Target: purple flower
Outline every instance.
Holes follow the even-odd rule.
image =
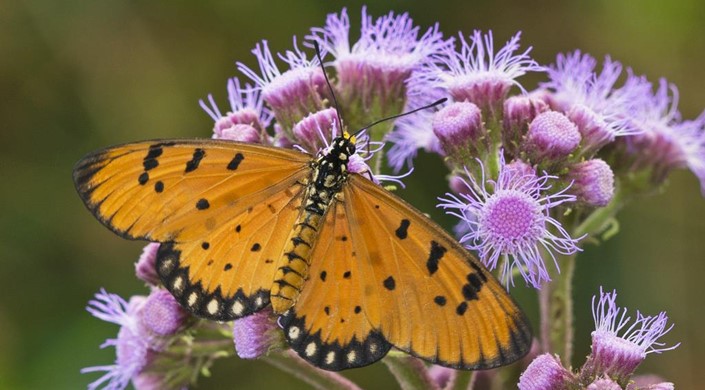
[[[481,151],[484,151],[482,144],[486,135],[480,109],[475,104],[468,102],[454,102],[443,108],[434,114],[432,125],[433,132],[439,140],[444,154],[450,156],[456,161],[461,162],[470,161],[471,158],[479,157]]]
[[[87,310],[97,318],[120,325],[120,329],[116,339],[108,339],[100,347],[114,346],[116,350],[116,362],[110,365],[83,368],[80,373],[95,372],[106,372],[103,376],[89,385],[90,390],[96,389],[103,385],[103,389],[117,390],[126,388],[132,378],[144,370],[153,358],[153,352],[150,348],[152,338],[140,322],[137,313],[144,303],[144,297],[133,297],[128,304],[125,300],[115,294],[109,294],[103,289],[95,295],[95,299],[90,301]]]
[[[155,289],[147,298],[140,310],[140,318],[145,327],[155,334],[161,336],[166,336],[174,334],[185,325],[189,317],[187,313],[169,292],[163,289]]]
[[[332,135],[337,133],[337,113],[335,108],[328,108],[311,114],[307,116],[294,125],[292,132],[296,141],[309,153],[314,154],[323,148],[324,141],[332,139]]]
[[[300,50],[294,41],[294,50],[279,54],[279,58],[288,65],[289,69],[282,72],[277,65],[268,47],[268,42],[264,40],[254,48],[252,52],[258,61],[261,75],[239,62],[237,66],[240,71],[255,82],[257,88],[261,90],[263,100],[270,106],[279,124],[286,130],[290,130],[294,123],[309,113],[317,111],[323,108],[323,102],[319,91],[326,91],[325,77],[317,58],[308,59],[306,53]]]
[[[490,108],[494,111],[502,107],[495,107],[502,102],[513,85],[525,91],[516,79],[528,72],[544,70],[534,60],[529,57],[530,48],[519,54],[514,54],[519,48],[520,32],[511,38],[504,46],[495,53],[492,32],[483,35],[480,31],[476,30],[470,38],[470,44],[461,33],[459,36],[461,45],[459,53],[454,47],[447,46],[443,48],[440,55],[436,56],[437,61],[429,64],[417,77],[444,88],[456,102],[467,100],[484,109]]]
[[[455,382],[457,375],[458,371],[453,369],[438,365],[433,365],[429,367],[427,372],[430,379],[439,389],[449,389]]]
[[[570,383],[574,381],[573,374],[561,365],[560,359],[547,353],[535,358],[521,375],[518,385],[519,390],[557,390],[566,389]]]
[[[227,88],[230,105],[230,110],[226,114],[222,114],[212,96],[208,95],[209,106],[203,100],[199,101],[200,105],[215,122],[213,133],[213,138],[220,139],[227,139],[244,142],[257,143],[262,143],[266,137],[266,129],[270,124],[273,118],[272,114],[264,104],[260,91],[248,84],[243,89],[237,77],[228,80]]]
[[[655,316],[645,316],[637,311],[636,320],[631,323],[631,317],[626,317],[627,309],[616,305],[616,291],[605,293],[600,288],[600,298],[593,297],[593,315],[596,330],[592,332],[592,352],[584,366],[582,376],[598,377],[604,375],[608,375],[622,384],[626,383],[636,368],[646,357],[650,353],[659,353],[676,348],[681,343],[668,347],[658,340],[670,331],[674,325],[668,326],[668,318],[664,311]]]
[[[504,101],[502,124],[502,143],[505,151],[514,156],[518,156],[520,143],[528,129],[528,124],[532,122],[538,115],[549,110],[548,104],[543,100],[536,96],[526,95],[512,96]]]
[[[681,121],[681,116],[677,109],[678,97],[678,92],[675,86],[662,79],[656,92],[647,94],[641,99],[638,109],[632,119],[634,126],[641,128],[643,132],[627,138],[628,151],[634,159],[636,167],[652,169],[653,180],[658,184],[664,181],[668,173],[675,168],[688,168],[700,179],[701,189],[705,197],[705,112],[696,119],[691,121]]]
[[[386,141],[392,144],[387,154],[389,164],[395,172],[401,171],[405,165],[412,168],[412,161],[416,156],[419,149],[423,149],[428,152],[442,154],[440,142],[432,129],[432,125],[434,114],[432,110],[423,110],[411,115],[402,117],[397,120],[395,124],[395,130],[386,136]]]
[[[601,159],[593,159],[578,163],[570,167],[567,177],[573,182],[569,192],[577,197],[577,201],[592,207],[604,207],[611,201],[614,195],[614,174],[609,165]]]
[[[530,158],[532,163],[538,163],[547,162],[551,164],[564,159],[570,155],[579,145],[581,137],[576,125],[572,122],[564,115],[555,111],[546,111],[536,116],[529,125],[527,134],[523,143],[522,148]]]
[[[236,351],[239,357],[243,359],[253,359],[261,357],[274,349],[281,348],[283,341],[283,335],[277,324],[276,316],[274,316],[270,308],[267,308],[245,317],[238,319],[233,322],[233,335]]]
[[[344,8],[341,13],[328,15],[324,28],[313,28],[309,39],[318,41],[323,48],[336,58],[333,63],[336,69],[338,81],[337,86],[345,107],[352,112],[360,114],[371,114],[375,117],[384,117],[399,113],[403,108],[406,95],[406,81],[415,69],[427,62],[432,54],[449,45],[450,41],[444,40],[436,24],[421,34],[419,27],[414,25],[408,14],[396,15],[392,12],[375,20],[367,14],[366,7],[362,7],[362,22],[359,40],[351,46],[350,41],[350,22],[347,12]],[[360,127],[366,124],[354,122],[361,118],[349,117],[353,122],[350,127]]]
[[[144,281],[151,285],[155,286],[160,283],[160,279],[156,271],[156,257],[160,244],[161,243],[149,243],[144,247],[141,255],[135,265],[135,269],[136,275],[139,279]]]
[[[550,80],[541,86],[553,91],[553,100],[578,127],[584,140],[583,153],[590,155],[606,144],[614,141],[616,137],[639,133],[641,130],[631,125],[629,120],[635,105],[650,88],[643,78],[635,77],[630,71],[624,84],[617,89],[615,85],[622,72],[622,65],[606,56],[600,74],[595,73],[597,62],[594,58],[578,51],[566,55],[559,54],[555,64],[546,69]]]
[[[459,240],[470,249],[478,251],[481,261],[490,269],[496,268],[501,256],[504,260],[501,278],[506,284],[513,283],[510,269],[517,268],[527,283],[537,288],[544,282],[550,280],[541,252],[541,248],[550,255],[557,267],[554,252],[565,255],[573,254],[580,249],[576,246],[578,239],[572,239],[558,221],[550,216],[550,210],[566,202],[575,202],[575,197],[565,193],[567,188],[555,193],[550,193],[551,187],[548,182],[557,177],[545,175],[539,177],[535,175],[522,173],[522,169],[507,169],[503,158],[500,156],[498,180],[487,179],[485,169],[480,161],[481,180],[477,180],[465,169],[469,180],[464,182],[466,190],[458,196],[448,193],[446,198],[440,198],[439,207],[454,210],[448,213],[459,218],[465,226],[460,229],[468,232]]]
[[[587,390],[622,390],[622,387],[617,383],[608,377],[599,378],[594,381],[589,385],[587,386]]]

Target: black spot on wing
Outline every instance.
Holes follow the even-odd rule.
[[[407,219],[402,219],[400,225],[396,230],[395,233],[398,238],[403,240],[407,238],[408,234],[408,229],[410,225],[410,221]]]
[[[434,298],[434,302],[438,305],[441,306],[445,306],[447,302],[446,298],[443,296],[437,296]]]
[[[430,275],[433,275],[438,270],[438,266],[439,262],[442,258],[447,250],[446,248],[439,244],[435,241],[431,241],[431,246],[429,256],[426,265]]]
[[[322,271],[320,274],[320,277],[321,281],[325,282],[327,276],[327,272],[326,271]]]
[[[148,182],[149,178],[149,176],[148,172],[144,172],[140,174],[138,178],[138,182],[140,185],[144,185]]]
[[[204,210],[209,208],[210,206],[210,205],[207,199],[203,198],[201,199],[199,199],[196,204],[196,208],[199,210]]]
[[[387,289],[391,291],[392,291],[395,289],[396,285],[394,278],[391,276],[390,276],[383,281],[383,286]]]
[[[196,148],[192,156],[192,159],[186,163],[185,173],[188,173],[193,171],[197,169],[202,159],[204,158],[205,154],[205,150],[200,148]]]
[[[164,183],[161,181],[157,181],[154,186],[154,188],[155,192],[159,193],[163,192],[164,188]]]
[[[250,250],[253,252],[257,252],[261,250],[261,245],[258,243],[254,243]]]
[[[468,307],[468,306],[467,302],[461,302],[456,308],[456,313],[460,316],[462,316],[466,311]]]
[[[240,163],[244,160],[244,155],[243,157],[242,153],[237,153],[234,157],[229,163],[227,167],[228,170],[235,170],[239,167]]]

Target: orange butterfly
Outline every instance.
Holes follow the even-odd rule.
[[[247,316],[271,304],[292,348],[312,364],[331,371],[364,366],[381,359],[392,346],[434,363],[459,369],[486,369],[514,362],[528,351],[532,339],[527,320],[514,301],[486,268],[440,227],[410,205],[363,176],[347,172],[347,163],[356,150],[356,138],[347,133],[334,139],[330,150],[316,158],[299,151],[220,140],[160,140],[126,144],[91,153],[76,165],[73,176],[77,190],[88,208],[104,225],[125,238],[161,242],[157,257],[157,270],[165,287],[195,316],[223,322]]]

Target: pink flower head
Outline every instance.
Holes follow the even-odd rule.
[[[289,66],[289,70],[281,71],[277,65],[265,39],[252,50],[258,62],[261,73],[257,73],[242,63],[237,64],[239,70],[255,82],[257,88],[261,90],[263,100],[270,106],[280,125],[290,129],[297,120],[310,113],[323,109],[323,103],[319,92],[325,90],[326,86],[323,71],[317,58],[308,59],[306,54],[299,49],[294,38],[294,50],[289,50],[278,56]]]
[[[467,100],[477,105],[483,109],[490,108],[494,111],[502,108],[496,106],[503,102],[512,86],[517,86],[521,91],[526,92],[516,79],[528,72],[544,71],[542,67],[529,57],[530,48],[519,54],[514,54],[519,48],[520,32],[512,37],[502,48],[495,52],[492,31],[484,35],[476,29],[468,42],[462,34],[459,35],[460,49],[459,53],[454,47],[444,47],[440,55],[436,57],[438,61],[427,66],[418,76],[444,88],[456,102]]]
[[[153,342],[152,337],[141,323],[137,314],[144,302],[144,297],[133,297],[129,303],[122,298],[115,294],[109,294],[103,289],[95,295],[95,299],[90,301],[86,310],[98,318],[121,326],[116,339],[107,339],[100,347],[114,346],[116,350],[116,362],[111,365],[88,367],[81,370],[81,373],[96,372],[106,372],[103,376],[89,385],[89,390],[93,390],[101,387],[111,390],[120,390],[126,388],[132,379],[144,370],[152,360],[154,352],[149,348]]]
[[[559,390],[566,389],[570,383],[574,381],[573,374],[561,365],[560,359],[547,353],[535,358],[521,375],[518,385],[519,390]]]
[[[605,293],[600,288],[600,298],[593,297],[593,315],[595,322],[595,329],[592,333],[592,352],[585,366],[594,376],[608,375],[621,383],[626,382],[636,368],[646,357],[650,353],[659,353],[674,349],[680,345],[667,346],[658,340],[670,331],[674,325],[668,326],[668,318],[664,311],[655,316],[645,316],[637,311],[636,320],[631,323],[631,317],[626,317],[627,309],[616,305],[616,291]]]
[[[466,170],[465,191],[457,196],[449,193],[441,201],[438,207],[453,210],[447,213],[458,217],[464,226],[457,230],[466,232],[459,240],[469,249],[478,251],[481,261],[490,269],[497,267],[500,257],[506,258],[500,277],[506,284],[513,283],[510,270],[516,266],[527,283],[538,289],[543,282],[551,280],[540,250],[544,248],[557,266],[553,252],[568,255],[580,250],[577,246],[578,239],[573,239],[555,218],[550,216],[551,209],[568,202],[575,202],[575,197],[566,193],[567,189],[554,193],[550,193],[551,187],[548,182],[557,177],[545,175],[541,177],[531,173],[524,173],[522,169],[508,169],[501,157],[498,180],[486,179],[484,167],[480,161],[482,176],[479,181]]]
[[[215,122],[213,133],[213,138],[220,139],[228,139],[242,142],[259,143],[265,141],[266,129],[271,123],[273,116],[271,112],[264,104],[260,91],[249,84],[242,87],[237,77],[228,80],[227,88],[230,105],[230,110],[223,115],[211,95],[207,95],[210,106],[202,100],[198,101],[201,106]]]

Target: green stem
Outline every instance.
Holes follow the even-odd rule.
[[[569,367],[571,361],[573,337],[573,313],[572,284],[575,268],[576,254],[557,257],[560,272],[551,283],[544,285],[539,294],[539,299],[541,322],[541,343],[545,352],[555,353],[559,355],[564,366]]]
[[[296,377],[310,385],[314,388],[322,390],[332,389],[361,390],[361,388],[348,379],[337,373],[316,368],[302,359],[291,350],[288,350],[281,353],[273,353],[263,358],[263,360],[276,367]]]
[[[429,389],[438,390],[438,386],[434,384],[428,375],[425,364],[417,358],[406,355],[396,354],[390,353],[382,360],[397,380],[402,390],[425,390]]]
[[[474,386],[475,376],[476,378],[475,371],[458,370],[453,384],[452,390],[472,390]]]

